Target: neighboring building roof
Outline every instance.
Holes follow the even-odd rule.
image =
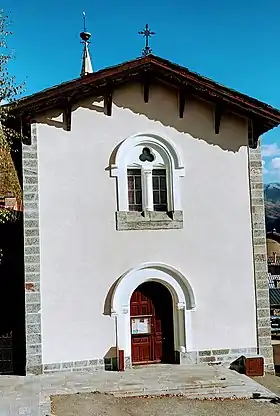
[[[109,91],[113,91],[114,88],[129,81],[141,81],[145,80],[150,82],[159,81],[182,91],[186,94],[190,93],[225,107],[230,111],[239,115],[247,117],[253,120],[257,121],[257,132],[259,136],[274,127],[280,124],[280,111],[258,100],[224,86],[174,63],[153,55],[148,56],[129,61],[115,66],[106,68],[83,77],[72,80],[42,91],[20,100],[17,103],[16,111],[23,113],[28,112],[34,115],[49,108],[58,107],[64,107],[69,102],[76,102],[80,99],[93,94],[103,94]]]
[[[266,233],[266,239],[273,240],[279,243],[280,243],[280,233],[279,233],[274,229],[275,230]]]
[[[269,289],[270,306],[275,305],[280,305],[280,289],[272,288],[274,289]]]

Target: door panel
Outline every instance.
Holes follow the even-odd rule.
[[[150,337],[146,336],[148,337],[134,337],[133,344],[133,362],[147,362],[151,361],[152,353],[151,348],[152,346],[150,341]]]
[[[172,298],[168,289],[164,286],[155,282],[148,282],[139,286],[132,295],[130,304],[131,320],[132,363],[167,362],[173,362],[174,350],[173,319],[173,311]]]
[[[153,361],[153,350],[152,329],[153,323],[151,319],[151,332],[148,334],[132,334],[132,363],[149,362]],[[143,318],[149,316],[149,319],[153,317],[153,306],[151,300],[146,296],[144,292],[140,290],[136,290],[133,294],[131,298],[131,304],[130,309],[132,320],[134,316],[139,321],[139,317]]]

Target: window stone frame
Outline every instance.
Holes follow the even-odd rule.
[[[128,230],[151,230],[174,229],[179,229],[183,228],[183,211],[164,212],[158,211],[145,211],[141,212],[135,211],[116,211],[116,228],[121,231]]]
[[[180,182],[180,178],[185,176],[185,170],[178,150],[170,140],[154,133],[140,133],[129,137],[122,142],[118,147],[113,157],[111,157],[110,170],[110,176],[116,178],[117,182],[117,201],[116,222],[116,229],[120,231],[125,230],[145,230],[168,229],[178,229],[183,228],[183,213],[181,201]],[[151,202],[146,206],[144,206],[143,212],[129,211],[128,198],[127,169],[132,169],[130,155],[136,146],[141,146],[153,149],[159,153],[167,162],[166,170],[168,175],[169,187],[168,203],[169,208],[169,212],[154,211]],[[147,168],[139,165],[142,169],[144,174],[148,172],[152,173],[152,169]]]

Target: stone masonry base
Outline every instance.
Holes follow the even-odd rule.
[[[180,364],[185,365],[189,365],[205,363],[212,364],[221,365],[225,367],[229,367],[231,363],[242,355],[251,356],[257,356],[257,347],[247,347],[249,348],[231,349],[223,349],[207,350],[179,353],[180,359]],[[78,361],[44,364],[40,372],[45,374],[59,372],[80,372],[111,371],[116,370],[116,363],[114,359],[107,361],[103,359],[95,359],[91,360]],[[273,362],[265,365],[265,369],[266,373],[274,372]],[[125,357],[125,368],[127,369],[132,367],[130,357]],[[38,374],[38,366],[29,368],[29,374]]]
[[[250,347],[252,348],[228,349],[221,349],[186,352],[187,353],[180,353],[181,359],[181,364],[185,364],[189,365],[194,364],[208,363],[213,364],[220,364],[224,366],[229,367],[232,362],[243,355],[250,356],[257,356],[257,347]]]
[[[218,365],[219,364],[226,367],[230,367],[230,364],[238,358],[243,355],[248,356],[254,356],[259,355],[256,347],[249,347],[251,348],[228,349],[196,351],[184,353],[180,353],[181,356],[180,359],[181,364],[198,364],[203,363],[214,364]],[[274,374],[274,365],[273,361],[269,362],[265,359],[265,366],[264,364],[265,373],[269,374],[270,373]]]

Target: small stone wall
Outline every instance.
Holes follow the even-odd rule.
[[[96,359],[92,360],[74,361],[69,362],[65,362],[48,364],[44,364],[43,367],[43,373],[51,373],[65,371],[63,372],[76,371],[100,371],[105,370],[105,366],[104,359]]]
[[[189,365],[194,364],[210,363],[215,364],[220,364],[224,366],[229,367],[231,363],[241,356],[244,355],[248,355],[255,356],[257,353],[257,347],[250,347],[252,348],[228,349],[218,349],[197,351],[182,353],[180,355],[181,360],[181,364],[185,364]]]
[[[46,364],[43,365],[43,373],[45,374],[49,373],[64,372],[88,372],[103,371],[107,370],[108,371],[112,371],[116,370],[116,358],[112,358],[111,360],[102,358],[104,359],[97,359],[76,361]],[[131,361],[130,357],[125,357],[125,369],[131,368]]]

